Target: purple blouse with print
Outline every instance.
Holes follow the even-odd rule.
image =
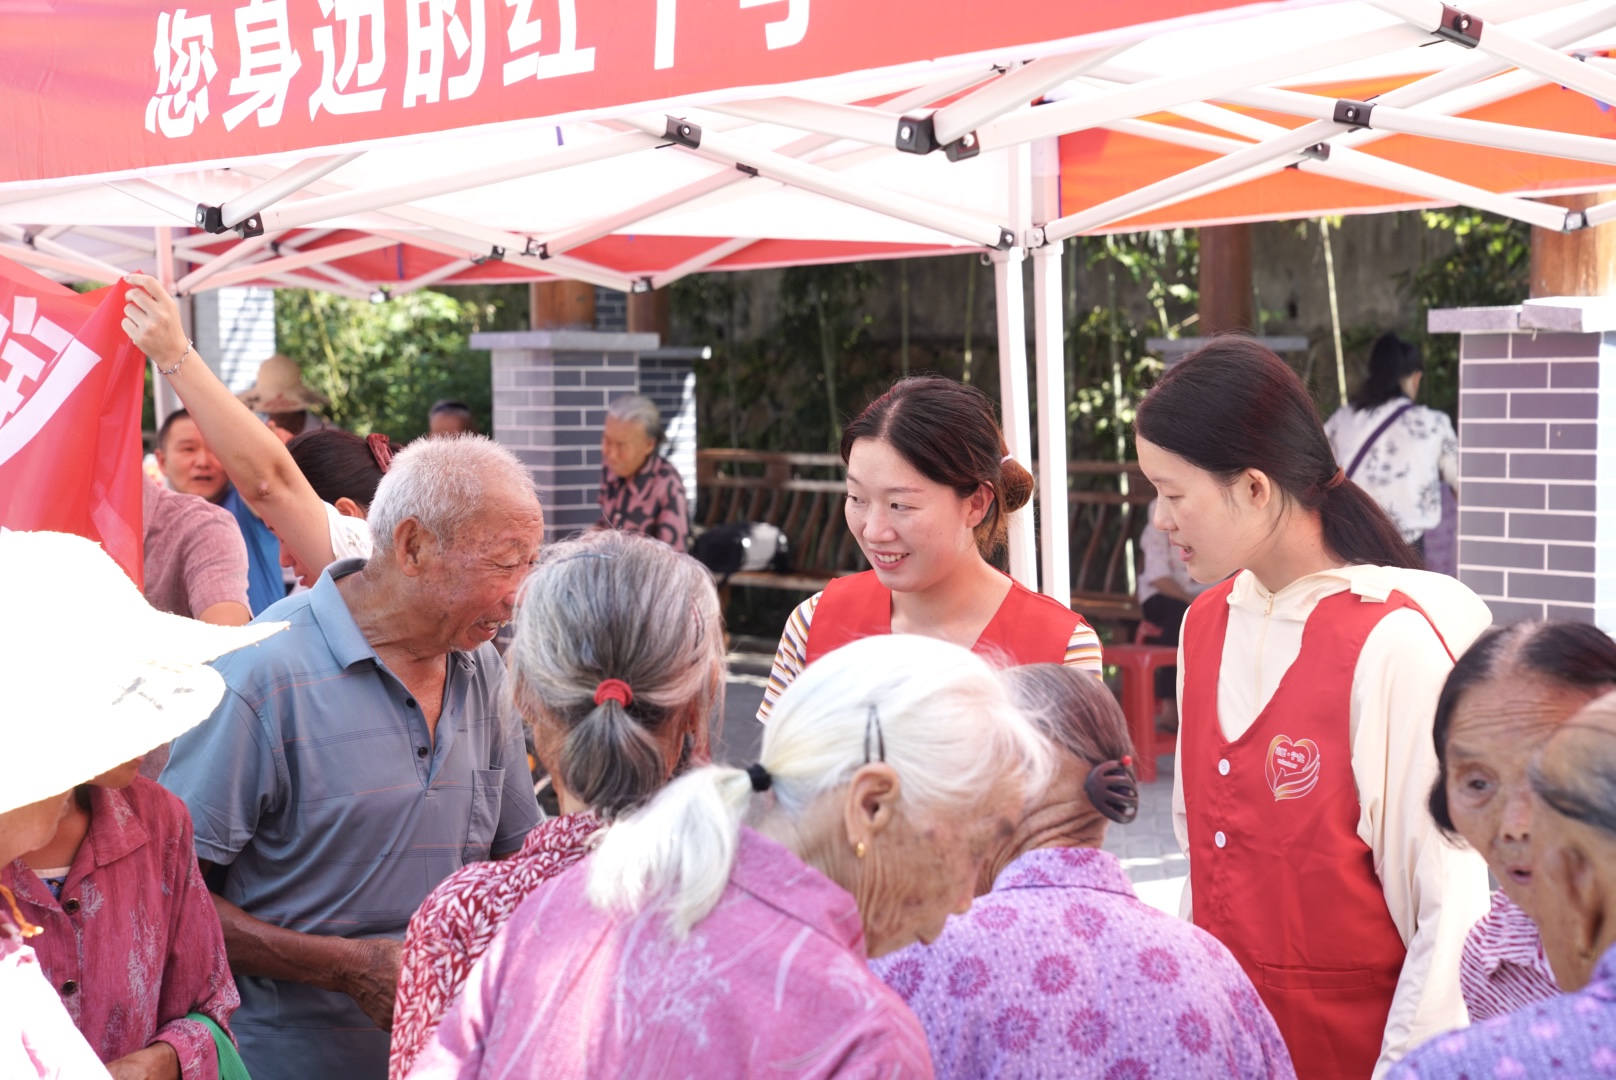
[[[1238,962],[1212,935],[1140,902],[1115,856],[1093,848],[1044,848],[1024,853],[1001,872],[992,892],[978,899],[967,915],[950,918],[944,933],[930,945],[916,945],[872,962],[872,968],[907,1001],[927,1030],[937,1077],[978,1080],[1045,1075],[1100,1080],[1214,1080],[1295,1077],[1291,1059],[1275,1024]]]

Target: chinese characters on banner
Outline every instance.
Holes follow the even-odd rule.
[[[305,95],[309,118],[384,112],[390,103],[405,109],[472,98],[484,85],[491,31],[505,42],[497,87],[595,72],[597,44],[580,44],[579,3],[605,10],[600,0],[312,0],[246,0],[235,5],[228,29],[215,28],[213,15],[191,7],[158,12],[152,56],[157,83],[145,111],[145,130],[174,140],[190,137],[215,113],[228,132],[252,118],[261,129],[280,125],[305,56],[293,40],[306,34],[320,76]],[[764,50],[786,49],[802,43],[809,29],[810,0],[729,0],[737,13],[763,6],[776,14],[756,23],[758,42]],[[679,0],[655,0],[654,69],[674,68]],[[234,71],[223,72],[214,48],[218,32],[233,32],[236,45]],[[604,33],[615,25],[600,18],[595,36],[602,48],[623,35]],[[302,11],[308,26],[294,26],[297,11]]]
[[[139,586],[142,581],[141,421],[144,359],[121,329],[126,288],[123,283],[81,295],[0,258],[0,527],[16,530],[44,530],[74,533],[100,542]]]

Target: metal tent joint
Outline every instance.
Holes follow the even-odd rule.
[[[740,172],[750,176],[755,177],[759,175],[759,170],[753,166],[743,163],[736,163],[735,168]]]
[[[944,147],[945,154],[952,163],[976,157],[981,151],[980,140],[975,132],[969,132]]]
[[[1025,235],[1025,247],[1030,250],[1041,248],[1049,243],[1043,225],[1037,225],[1028,229]]]
[[[1483,20],[1451,5],[1444,4],[1440,23],[1435,32],[1436,36],[1468,49],[1474,49],[1479,45],[1483,28]]]
[[[1347,99],[1340,99],[1335,102],[1332,119],[1337,123],[1358,129],[1371,127],[1371,116],[1375,106],[1371,103]]]
[[[535,242],[532,237],[526,237],[524,247],[521,253],[521,257],[547,259],[551,257],[547,242]]]
[[[1568,233],[1581,230],[1590,227],[1585,212],[1573,210],[1566,213],[1563,231]]]
[[[1328,161],[1331,155],[1332,147],[1328,142],[1319,142],[1305,148],[1302,152],[1303,156],[1310,159],[1320,161]]]
[[[1001,227],[999,231],[1000,233],[998,242],[995,246],[995,250],[1002,251],[1008,251],[1016,246],[1016,237],[1014,232],[1007,228]]]
[[[228,231],[234,231],[244,239],[261,235],[264,231],[261,214],[254,213],[232,227],[224,224],[222,206],[211,206],[200,203],[195,206],[195,225],[210,234],[221,234]]]
[[[653,279],[649,276],[641,276],[633,281],[631,287],[631,292],[636,293],[648,293],[654,290]]]
[[[926,116],[903,116],[898,120],[895,143],[897,149],[904,152],[921,155],[929,154],[940,147],[936,139],[934,119],[930,114]]]
[[[700,148],[702,132],[700,125],[668,115],[666,119],[664,138],[675,144],[692,149]]]
[[[479,266],[491,261],[504,261],[506,254],[506,247],[495,245],[490,248],[488,255],[472,257],[471,261],[475,264]]]

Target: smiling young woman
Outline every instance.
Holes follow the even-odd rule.
[[[1420,1040],[1465,1022],[1455,964],[1464,936],[1488,904],[1485,866],[1474,853],[1443,842],[1421,805],[1437,769],[1431,734],[1436,702],[1453,660],[1491,621],[1485,605],[1456,580],[1425,572],[1384,511],[1339,469],[1305,386],[1282,360],[1249,338],[1218,338],[1164,375],[1139,408],[1136,431],[1140,465],[1160,493],[1154,519],[1197,582],[1220,583],[1197,598],[1185,619],[1180,646],[1180,742],[1175,764],[1174,829],[1191,865],[1183,912],[1225,943],[1245,967],[1279,1025],[1302,1079],[1376,1076]]]
[[[1009,515],[1026,504],[1032,493],[1033,477],[1009,456],[990,401],[979,391],[939,376],[903,378],[844,429],[840,449],[848,466],[846,520],[872,570],[837,580],[796,608],[784,629],[758,719],[766,722],[779,695],[809,664],[840,645],[875,634],[908,633],[941,639],[970,649],[1005,667],[1049,661],[1100,673],[1101,655],[1097,636],[1080,615],[1051,598],[1031,592],[995,568],[989,560],[1005,546]]]

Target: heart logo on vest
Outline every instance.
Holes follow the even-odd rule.
[[[1309,739],[1302,739],[1294,742],[1286,736],[1280,735],[1274,738],[1269,747],[1266,764],[1266,775],[1276,801],[1299,798],[1309,793],[1317,784],[1320,767],[1320,753],[1316,743]]]

